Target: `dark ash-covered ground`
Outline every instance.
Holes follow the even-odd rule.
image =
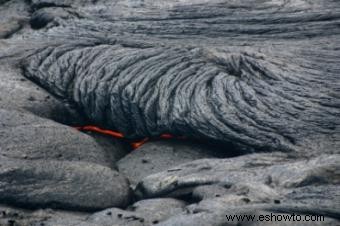
[[[182,225],[263,225],[258,222],[228,222],[225,214],[319,214],[325,217],[324,222],[268,222],[277,225],[340,225],[340,2],[336,0],[121,0],[0,0],[0,225]],[[72,126],[93,125],[121,132],[127,139],[117,139],[100,134],[79,132]],[[150,141],[132,152],[128,142],[150,137]],[[162,133],[187,138],[167,140],[157,139]]]

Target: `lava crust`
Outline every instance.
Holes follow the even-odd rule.
[[[319,1],[312,6],[306,1],[295,5],[292,0],[285,4],[278,4],[284,1],[268,1],[264,7],[255,6],[256,1],[236,3],[215,1],[186,5],[185,2],[173,4],[169,1],[161,4],[157,1],[146,5],[131,5],[119,2],[113,5],[104,1],[105,8],[98,14],[97,8],[85,8],[87,19],[70,19],[66,22],[59,18],[59,25],[33,36],[33,40],[38,43],[22,62],[25,75],[59,97],[68,101],[97,125],[120,132],[129,138],[151,137],[166,133],[200,139],[211,139],[233,144],[242,149],[266,151],[276,150],[288,151],[319,147],[326,141],[329,150],[339,149],[340,119],[339,91],[340,71],[339,7],[334,1],[328,6]],[[126,14],[121,12],[128,9]]]

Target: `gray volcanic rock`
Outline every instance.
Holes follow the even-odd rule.
[[[77,18],[81,18],[81,15],[80,15],[76,12],[70,8],[53,7],[49,7],[47,8],[43,8],[35,11],[32,15],[30,20],[30,24],[33,29],[38,29],[42,28],[46,26],[50,26],[50,27],[58,25],[58,21],[64,19]]]
[[[62,123],[80,123],[85,120],[70,108],[65,105],[62,101],[58,100],[50,94],[21,75],[21,70],[12,66],[9,62],[1,61],[0,66],[0,106],[5,109],[12,110],[23,110],[28,111],[40,117],[49,118]]]
[[[148,199],[139,201],[135,203],[130,207],[128,209],[145,215],[149,222],[151,222],[155,224],[164,220],[172,216],[174,216],[181,213],[185,211],[185,209],[186,203],[182,201],[171,198],[159,198],[157,199]]]
[[[109,156],[106,157],[106,160],[108,160],[113,164],[116,166],[117,161],[118,161],[128,154],[131,153],[131,145],[128,143],[110,136],[102,134],[89,131],[85,133],[92,137],[101,147]]]
[[[17,0],[1,0],[0,3],[0,13],[1,17],[0,32],[0,39],[5,39],[10,38],[16,33],[20,31],[27,23],[29,19],[30,15],[30,7],[27,1]]]
[[[22,23],[20,20],[15,20],[17,21],[11,21],[0,25],[0,38],[6,38],[10,36],[16,32],[21,29]]]
[[[192,199],[201,201],[199,200],[207,199],[216,198],[229,193],[229,188],[232,186],[228,185],[222,186],[223,185],[219,185],[213,184],[215,185],[204,185],[195,187],[192,191]]]
[[[226,207],[223,211],[217,210],[202,212],[182,214],[178,215],[156,225],[165,226],[193,226],[191,225],[204,226],[208,225],[211,226],[232,226],[265,225],[292,226],[301,226],[299,225],[308,226],[310,225],[315,226],[329,226],[338,225],[340,221],[332,218],[319,216],[319,220],[311,221],[310,218],[311,215],[302,213],[296,214],[295,215],[299,215],[300,218],[293,218],[296,219],[302,219],[300,220],[284,220],[283,215],[290,217],[292,216],[284,212],[273,212],[260,209],[266,207],[262,206],[254,206]],[[227,216],[233,216],[237,216],[242,220],[238,220],[234,217],[234,220],[228,219]],[[268,221],[262,220],[267,216]],[[307,218],[310,221],[302,221]],[[261,214],[264,218],[259,218]],[[252,221],[250,217],[254,217]]]
[[[126,156],[117,163],[119,171],[128,177],[132,185],[136,185],[141,180],[148,175],[168,169],[180,164],[203,158],[212,158],[218,156],[220,150],[216,147],[214,148],[207,145],[185,141],[174,140],[172,141],[154,141],[148,142]]]
[[[98,224],[104,226],[118,225],[141,226],[153,225],[165,220],[172,216],[175,216],[180,213],[184,212],[185,202],[174,199],[168,198],[164,198],[162,199],[155,199],[143,200],[133,204],[127,211],[122,210],[115,208],[108,209],[94,214],[87,219],[87,223],[93,223]]]
[[[340,30],[337,25],[337,13],[329,13],[340,9],[334,1],[324,5],[321,0],[315,2],[303,1],[299,4],[283,1],[243,1],[239,3],[232,1],[181,1],[168,1],[135,1],[99,2],[96,8],[86,1],[77,1],[71,5],[78,10],[87,13],[84,19],[61,19],[58,26],[43,32],[39,32],[21,41],[33,43],[31,53],[23,55],[22,67],[26,76],[73,105],[97,124],[120,131],[131,139],[168,133],[225,142],[245,150],[299,151],[314,155],[322,148],[326,147],[328,153],[336,153],[340,146],[339,101],[339,64],[340,52],[338,48]],[[54,1],[48,1],[39,7],[56,5]],[[64,6],[63,1],[57,5]]]
[[[145,219],[143,215],[135,212],[122,210],[123,209],[114,208],[110,208],[94,214],[88,218],[87,223],[91,223],[103,226],[113,226],[111,225],[120,226],[124,226],[126,225],[131,226],[144,226]]]
[[[47,209],[35,210],[31,210],[9,207],[11,206],[0,206],[0,225],[3,226],[56,226],[75,225],[83,222],[89,214],[82,212],[74,212],[57,210]]]
[[[103,209],[116,206],[121,207],[125,206],[129,203],[130,195],[128,181],[117,172],[107,167],[92,163],[84,162],[55,161],[37,160],[13,160],[1,157],[0,162],[0,202],[18,206],[34,208],[43,207],[80,210],[94,210]]]
[[[86,3],[91,3],[94,1],[88,0],[57,0],[59,1],[53,0],[32,0],[32,6],[35,8],[52,7],[56,6],[57,7],[68,7],[72,6],[72,5],[76,7]]]
[[[6,210],[0,224],[55,225],[205,225],[262,225],[262,222],[229,221],[226,216],[231,214],[316,215],[325,216],[325,222],[311,222],[315,225],[339,225],[340,213],[340,94],[340,3],[335,0],[133,0],[0,0],[0,134],[0,203],[31,208],[57,208],[75,211],[104,211],[83,214],[41,210],[41,215],[31,211],[18,210],[17,214]],[[120,174],[112,169],[113,163],[128,153],[121,143],[95,135],[99,145],[90,137],[60,124],[21,112],[25,111],[66,124],[90,124],[122,132],[127,139],[155,138],[164,133],[187,137],[194,142],[166,141],[150,142],[128,155],[119,162]],[[271,221],[276,225],[303,225],[307,222],[285,222]],[[202,141],[222,145],[221,149],[201,146]],[[130,193],[130,186],[123,173],[131,180],[135,194]],[[219,159],[246,153],[252,154],[231,158]],[[135,199],[139,201],[125,208]],[[45,89],[38,88],[33,82]]]
[[[225,159],[206,159],[198,160],[177,166],[168,170],[151,175],[143,179],[137,187],[137,192],[143,197],[151,197],[163,195],[168,195],[174,191],[202,185],[215,184],[233,188],[234,192],[242,192],[241,186],[247,186],[246,193],[257,196],[257,199],[264,195],[269,197],[281,194],[287,189],[291,189],[304,186],[316,186],[325,184],[336,185],[340,183],[339,177],[340,155],[323,155],[310,160],[298,160],[290,159],[278,153],[273,154],[255,154]],[[256,191],[252,192],[255,188],[263,192]]]
[[[213,210],[226,211],[226,207],[240,207],[261,204],[266,204],[265,207],[258,207],[257,209],[279,212],[311,214],[322,214],[327,217],[340,219],[340,192],[339,188],[340,180],[340,155],[324,155],[308,160],[298,160],[290,159],[278,154],[254,154],[228,159],[209,159],[199,160],[176,166],[175,170],[169,170],[151,175],[143,179],[137,187],[136,193],[142,198],[165,196],[175,197],[179,194],[190,196],[195,200],[203,201],[188,207],[192,213],[209,212]],[[206,190],[202,189],[203,185],[209,186]],[[218,196],[212,197],[216,192]]]
[[[269,221],[260,221],[252,222],[252,225],[257,226],[263,225],[292,226],[329,226],[338,225],[340,224],[340,220],[333,219],[333,218],[318,216],[314,215],[312,218],[310,214],[302,214],[304,213],[299,214],[299,217],[295,217],[294,220],[289,220],[285,221],[279,219],[284,219],[283,216],[285,215],[287,219],[291,218],[291,215],[284,212],[283,213],[277,212],[279,213],[273,213],[269,211],[256,211],[256,215],[258,216],[262,215],[263,216],[268,218],[266,219],[272,219]],[[271,216],[274,215],[273,217]]]
[[[165,171],[156,173],[141,180],[137,187],[137,192],[143,198],[147,198],[156,196],[167,195],[174,191],[189,188],[193,188],[197,186],[217,184],[227,188],[230,187],[238,182],[249,182],[260,183],[259,178],[260,178],[264,181],[268,180],[266,174],[252,173],[255,171],[272,166],[275,164],[283,164],[289,161],[287,155],[279,153],[270,153],[266,154],[254,154],[231,158],[223,159],[202,159],[178,165]]]
[[[115,162],[113,151],[123,148],[118,146],[110,150],[102,148],[94,139],[87,135],[79,132],[75,129],[59,124],[50,120],[41,118],[27,113],[15,111],[11,111],[0,109],[0,155],[9,158],[32,160],[48,160],[71,161],[80,161],[96,163],[106,166],[113,167]]]
[[[0,202],[20,206],[32,208],[43,207],[52,207],[64,209],[89,210],[96,210],[116,206],[126,206],[129,202],[131,196],[128,181],[117,172],[111,169],[114,164],[111,151],[105,150],[89,136],[81,133],[74,129],[27,113],[0,109],[0,176]]]
[[[250,189],[237,190],[233,188],[224,195],[214,198],[205,199],[196,204],[193,204],[187,207],[189,213],[211,212],[213,210],[223,212],[227,212],[229,208],[239,209],[239,212],[242,212],[242,208],[252,208],[255,210],[265,210],[270,211],[273,213],[289,213],[321,215],[323,216],[340,220],[339,207],[340,194],[336,185],[328,185],[318,186],[312,185],[314,186],[307,186],[302,188],[292,189],[283,195],[281,194],[268,195],[268,191],[263,191],[263,193],[255,195],[251,193]],[[257,192],[262,192],[259,188]],[[261,197],[262,199],[256,198]]]

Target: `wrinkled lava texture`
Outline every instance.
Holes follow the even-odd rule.
[[[0,225],[69,225],[94,226],[111,225],[147,226],[152,225],[197,226],[245,225],[245,222],[229,222],[225,214],[322,214],[326,220],[312,225],[339,225],[340,211],[340,0],[26,0],[0,0]],[[271,222],[276,225],[311,225],[305,222]],[[132,152],[126,141],[139,148]],[[184,139],[162,139],[171,137]]]
[[[339,82],[340,74],[339,3],[335,1],[318,1],[311,3],[307,1],[178,1],[101,1],[95,7],[86,1],[57,1],[37,0],[32,2],[36,10],[30,22],[35,29],[54,20],[59,25],[33,34],[22,42],[31,42],[21,63],[25,76],[36,82],[58,97],[66,100],[96,124],[122,133],[129,138],[150,137],[168,133],[202,139],[213,139],[251,150],[297,150],[301,147],[312,146],[326,140],[328,144],[333,142],[334,149],[339,148],[339,136],[329,137],[340,132]],[[65,6],[78,6],[83,14],[79,15],[73,9]],[[64,10],[50,12],[48,6]]]

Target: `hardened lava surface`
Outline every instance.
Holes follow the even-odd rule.
[[[340,2],[335,0],[52,0],[0,0],[0,225],[78,225],[82,226],[123,225],[134,226],[169,225],[179,226],[264,225],[258,221],[231,220],[226,216],[273,216],[268,225],[339,225],[340,213]],[[302,221],[274,221],[275,217],[299,215]],[[146,137],[148,141],[133,152],[128,142],[141,143]],[[101,134],[75,129],[86,127],[112,133]],[[317,221],[303,221],[312,215],[322,217]],[[106,134],[118,134],[124,139],[116,139]],[[163,136],[179,138],[168,140],[159,138]]]
[[[339,147],[339,136],[328,138],[340,132],[339,78],[339,14],[337,4],[308,3],[303,1],[299,4],[289,1],[269,1],[256,5],[257,1],[243,2],[185,2],[158,1],[138,4],[134,1],[118,1],[114,4],[103,2],[107,9],[85,7],[86,19],[61,20],[60,25],[33,35],[34,42],[38,42],[22,63],[25,76],[39,84],[55,95],[68,101],[96,124],[122,132],[128,138],[150,137],[168,133],[200,139],[213,139],[251,150],[282,151],[298,150],[301,146],[311,148],[324,140],[335,149]],[[35,13],[38,21],[44,20],[46,13]],[[36,8],[46,3],[42,2],[35,3]]]

